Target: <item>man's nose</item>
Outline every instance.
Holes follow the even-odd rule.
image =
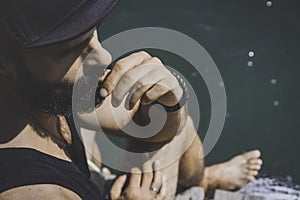
[[[83,63],[83,69],[85,74],[98,75],[100,75],[107,66],[111,63],[112,59],[111,55],[110,54],[107,50],[102,47],[100,43],[98,43],[98,45],[93,44],[88,47],[92,50],[90,50]]]

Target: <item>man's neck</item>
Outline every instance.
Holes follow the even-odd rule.
[[[10,95],[4,94],[0,100],[0,110],[2,111],[0,115],[1,124],[0,129],[0,148],[32,148],[59,158],[61,159],[70,161],[70,159],[67,155],[66,150],[59,143],[64,143],[63,139],[58,136],[61,136],[57,128],[58,118],[36,113],[38,112],[24,111],[27,109],[22,109],[15,100]]]

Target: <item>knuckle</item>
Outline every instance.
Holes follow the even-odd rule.
[[[181,87],[176,87],[173,92],[175,96],[179,99],[183,96],[183,91]]]
[[[154,81],[148,80],[143,78],[139,80],[138,80],[135,85],[136,85],[135,89],[139,91],[141,91],[145,90],[145,87],[151,87],[149,86],[154,84]]]
[[[138,174],[142,173],[141,172],[141,170],[139,168],[135,167],[131,169],[131,173]]]
[[[152,100],[154,98],[154,94],[151,92],[147,92],[145,95],[145,96],[148,100]]]
[[[124,84],[127,84],[131,82],[132,82],[133,78],[131,75],[126,74],[126,76],[125,74],[122,78],[122,82],[120,83]]]
[[[169,85],[170,85],[170,84],[163,82],[159,82],[157,85],[157,87],[155,87],[155,91],[158,92],[163,92],[167,91],[171,89]]]
[[[125,68],[126,64],[126,61],[122,59],[118,61],[117,61],[114,66],[113,69],[114,71],[119,72],[123,72]]]
[[[162,87],[163,87],[168,90],[171,90],[177,87],[179,87],[179,85],[174,80],[170,79],[166,79],[165,81],[161,83]]]
[[[162,63],[162,61],[157,57],[152,57],[151,60],[152,61],[155,63],[163,64]]]
[[[151,171],[152,167],[152,163],[149,161],[148,161],[144,163],[143,166],[143,170],[148,170],[149,172],[149,168]]]
[[[144,51],[139,51],[138,54],[139,54],[146,58],[151,58],[151,56],[148,52]]]
[[[133,92],[140,90],[144,85],[142,80],[140,80],[136,82],[135,87]]]
[[[125,192],[125,196],[129,199],[138,199],[138,195],[139,197],[137,190],[135,189],[129,189]]]
[[[141,80],[138,80],[136,84],[136,88],[137,90],[141,90],[145,85],[145,81],[143,79],[139,79]]]

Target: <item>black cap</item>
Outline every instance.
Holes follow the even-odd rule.
[[[72,39],[87,32],[99,24],[102,20],[116,4],[118,0],[0,0],[0,45],[11,42],[22,48],[33,47],[38,47],[52,44]]]

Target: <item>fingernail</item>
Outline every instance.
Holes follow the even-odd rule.
[[[101,88],[100,91],[100,95],[102,98],[106,98],[108,96],[108,92],[106,88]]]
[[[114,98],[112,98],[111,102],[114,107],[118,107],[120,105],[119,101],[118,101]]]

